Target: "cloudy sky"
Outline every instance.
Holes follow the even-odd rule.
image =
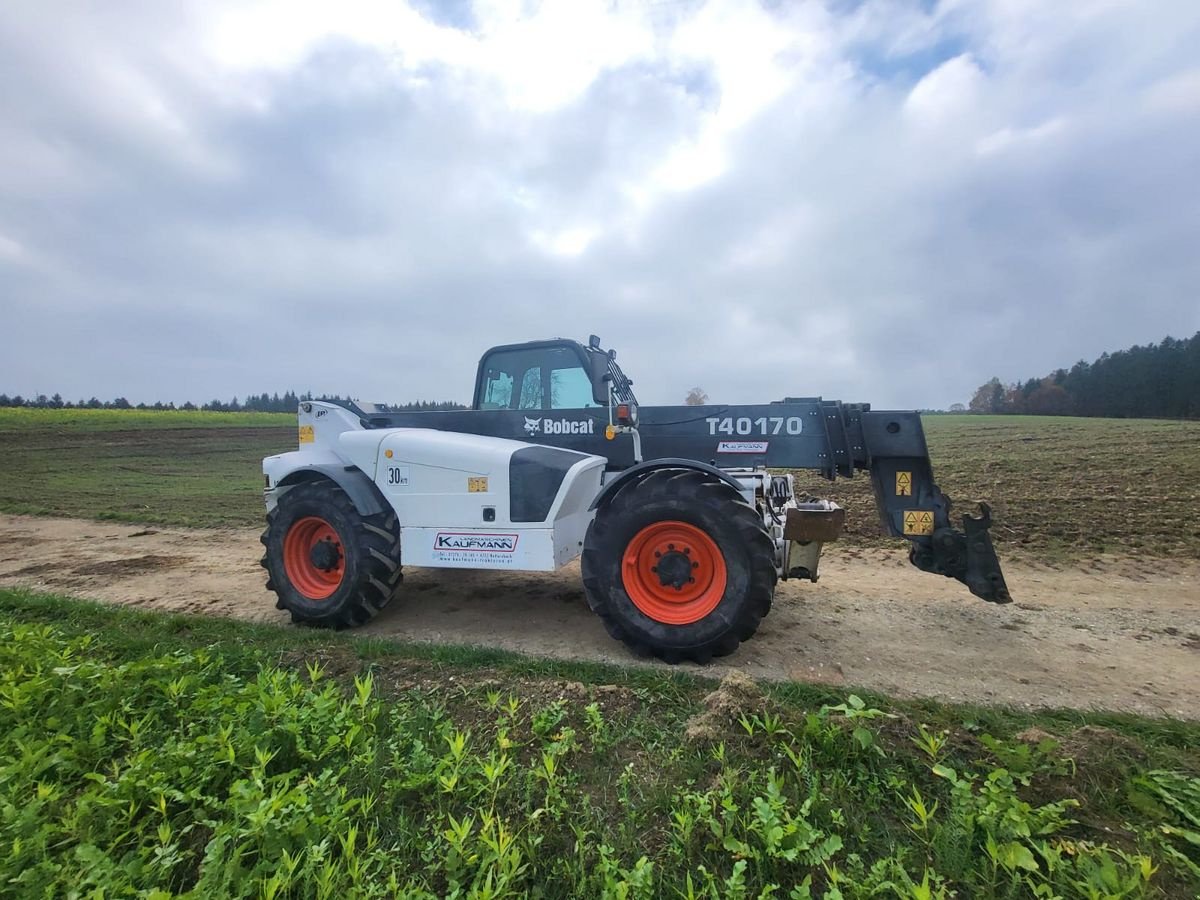
[[[617,350],[644,403],[680,403],[690,385],[702,385],[716,401],[757,402],[804,393],[906,408],[962,402],[987,377],[1024,378],[1109,350],[1200,330],[1200,4],[1189,0],[1012,0],[765,2],[678,0],[216,2],[13,0],[0,14],[0,391],[183,401],[289,389],[339,392],[374,400],[468,399],[478,354],[493,343],[595,332]]]

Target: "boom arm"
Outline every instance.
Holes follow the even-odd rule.
[[[981,503],[981,516],[962,516],[963,531],[956,530],[950,516],[952,503],[935,482],[919,413],[911,411],[871,411],[869,404],[846,404],[814,398],[791,398],[765,407],[776,412],[767,418],[771,439],[764,442],[762,465],[814,469],[829,479],[852,476],[856,470],[869,471],[882,524],[889,534],[910,541],[910,561],[921,570],[949,576],[965,584],[974,595],[991,602],[1006,603],[1011,600],[990,536],[991,515],[989,506]],[[820,426],[808,428],[808,441],[778,440],[774,433],[779,411],[784,413],[784,433],[798,412],[804,422],[820,422]],[[724,428],[727,420],[733,420],[735,432],[741,432],[749,418],[752,434],[762,417],[735,414],[759,412],[763,407],[733,407],[730,415],[717,417],[717,429]],[[737,446],[724,441],[729,450]]]

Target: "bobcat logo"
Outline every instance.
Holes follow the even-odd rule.
[[[529,435],[533,435],[539,432],[541,427],[541,418],[536,418],[524,417],[525,420],[524,429]]]

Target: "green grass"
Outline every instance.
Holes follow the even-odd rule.
[[[997,520],[992,534],[1002,558],[1021,555],[1052,562],[1076,560],[1107,553],[1186,558],[1200,557],[1200,451],[1200,422],[1001,416],[928,416],[924,420],[936,479],[964,513],[980,498],[991,503]],[[295,417],[286,414],[0,409],[0,452],[6,463],[0,483],[0,512],[86,517],[164,525],[257,526],[262,520],[260,461],[263,456],[296,448]],[[902,546],[881,534],[867,475],[831,483],[801,472],[803,489],[840,502],[849,509],[846,542],[862,546]]]
[[[247,526],[263,520],[261,458],[296,447],[295,417],[282,414],[0,409],[0,455],[5,461],[5,475],[0,481],[0,510],[11,513],[94,518],[128,522],[193,526]]]
[[[0,408],[0,431],[50,431],[59,432],[92,431],[124,431],[138,429],[208,428],[239,428],[268,426],[295,427],[296,415],[289,413],[185,411],[179,410],[147,410]]]
[[[725,688],[706,701],[713,684],[684,673],[538,661],[495,651],[407,646],[304,631],[117,609],[7,589],[0,594],[0,888],[5,896],[240,896],[849,897],[1193,896],[1200,887],[1195,818],[1200,790],[1200,726],[1181,722],[1067,712],[1038,715],[931,703],[897,703],[802,685]],[[687,726],[706,710],[705,727],[688,739]]]

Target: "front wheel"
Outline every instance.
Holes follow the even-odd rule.
[[[268,526],[261,539],[267,550],[261,562],[268,572],[267,589],[277,593],[277,607],[291,612],[293,621],[328,627],[355,627],[366,623],[391,601],[401,582],[399,525],[391,509],[374,516],[362,516],[344,492],[332,482],[322,480],[302,483],[284,493],[268,517]]]
[[[610,633],[641,655],[655,655],[671,663],[688,660],[704,663],[712,657],[728,654],[753,634],[771,606],[777,575],[774,563],[774,546],[757,512],[729,485],[695,469],[660,469],[620,490],[607,507],[598,512],[587,533],[581,562],[585,588],[591,608],[601,617]]]

